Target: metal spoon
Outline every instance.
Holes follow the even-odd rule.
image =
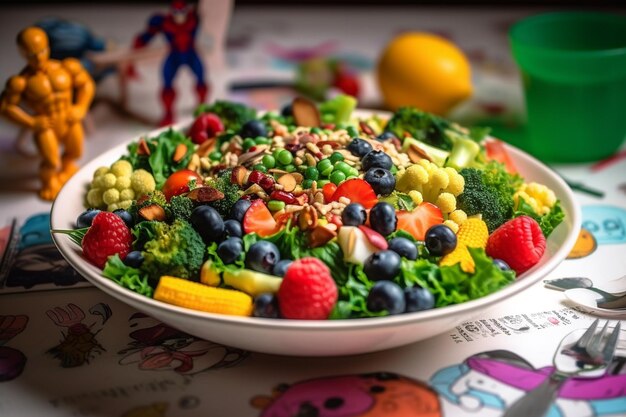
[[[595,287],[593,283],[589,278],[577,277],[569,277],[550,280],[544,280],[544,284],[549,288],[559,290],[565,290],[577,288],[582,288],[591,290],[603,296],[604,300],[608,301],[612,301],[626,294],[626,274],[625,276],[612,280],[601,283],[602,289]]]
[[[588,289],[580,288],[575,288],[564,291],[565,297],[575,304],[594,314],[609,317],[622,318],[626,318],[626,308],[603,308],[603,298],[597,293]]]

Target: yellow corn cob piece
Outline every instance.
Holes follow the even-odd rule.
[[[253,304],[252,298],[243,292],[220,288],[216,288],[179,278],[168,276],[162,276],[154,294],[154,299],[182,307],[214,313],[223,314],[245,316],[250,316],[252,312]]]
[[[457,247],[450,253],[444,256],[440,262],[440,266],[449,266],[460,263],[461,269],[468,273],[473,273],[475,269],[474,261],[466,247],[481,248],[485,249],[489,234],[485,222],[477,218],[469,218],[460,225],[457,235]]]

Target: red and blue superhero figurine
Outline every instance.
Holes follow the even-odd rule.
[[[195,39],[199,25],[199,20],[196,6],[186,4],[185,0],[173,0],[168,14],[156,14],[150,18],[147,29],[136,37],[134,43],[134,49],[144,48],[156,35],[162,32],[169,45],[169,51],[162,68],[163,85],[161,93],[161,99],[164,109],[164,116],[159,125],[163,126],[171,124],[174,120],[173,107],[176,95],[173,85],[174,78],[181,66],[186,66],[192,71],[196,78],[196,92],[198,103],[205,102],[209,89],[204,76],[204,66],[195,48]]]

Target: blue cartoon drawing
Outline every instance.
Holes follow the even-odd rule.
[[[554,368],[550,366],[536,369],[527,361],[510,351],[498,350],[473,355],[461,364],[451,366],[440,370],[431,377],[430,384],[440,394],[445,415],[455,415],[500,416],[506,408],[527,392],[535,388],[554,372]],[[625,358],[616,357],[604,378],[580,379],[573,378],[563,383],[557,399],[548,412],[547,417],[589,416],[623,416],[626,412],[626,373],[623,367]]]
[[[617,206],[599,205],[582,206],[582,214],[583,220],[582,227],[590,232],[594,235],[597,244],[622,244],[626,243],[626,209]]]

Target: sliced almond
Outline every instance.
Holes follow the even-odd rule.
[[[296,188],[297,182],[295,178],[292,174],[288,173],[279,177],[277,181],[279,184],[283,186],[283,191],[290,192],[291,192]]]
[[[297,172],[293,172],[289,174],[295,179],[295,180],[297,184],[301,184],[303,182],[304,178],[305,177],[301,174]]]
[[[140,155],[145,155],[149,156],[151,152],[145,139],[140,139],[138,143],[138,148],[137,153]]]
[[[188,198],[199,203],[207,203],[223,199],[225,195],[220,191],[212,187],[206,186],[202,186],[192,189],[187,195]]]
[[[410,145],[407,151],[407,155],[408,155],[411,162],[416,163],[423,159],[427,159],[428,161],[432,162],[432,160],[428,154],[416,144],[410,144]]]
[[[321,123],[321,118],[316,104],[312,101],[303,97],[298,97],[293,100],[292,107],[292,111],[296,126],[297,125],[307,127],[318,127]]]
[[[196,150],[196,154],[197,154],[201,157],[205,157],[209,155],[214,149],[216,144],[216,139],[214,138],[210,138],[201,144],[200,144]]]
[[[348,237],[347,244],[347,248],[346,252],[347,254],[351,254],[355,251],[354,250],[356,244],[357,234],[355,230],[350,230]]]
[[[317,142],[317,146],[320,147],[327,145],[331,146],[334,149],[336,149],[342,146],[341,145],[339,142],[331,140],[327,140],[323,141]]]
[[[138,212],[141,217],[148,221],[164,221],[166,218],[166,214],[164,208],[157,204],[151,204],[141,208]]]
[[[231,175],[231,183],[236,184],[240,186],[242,186],[248,182],[248,178],[250,173],[248,169],[242,166],[238,165],[233,168]]]
[[[242,154],[238,157],[238,165],[242,165],[250,161],[251,161],[257,157],[262,156],[268,147],[267,145],[258,145],[251,148],[255,150],[252,150]]]
[[[188,149],[186,145],[182,143],[179,143],[176,147],[172,158],[173,162],[177,163],[181,161],[185,156],[187,153]]]
[[[309,230],[314,228],[317,226],[318,220],[317,210],[311,206],[305,206],[298,216],[298,225],[301,230]]]
[[[326,226],[318,225],[310,231],[308,242],[311,248],[319,247],[324,245],[337,236],[336,232],[327,228]]]

